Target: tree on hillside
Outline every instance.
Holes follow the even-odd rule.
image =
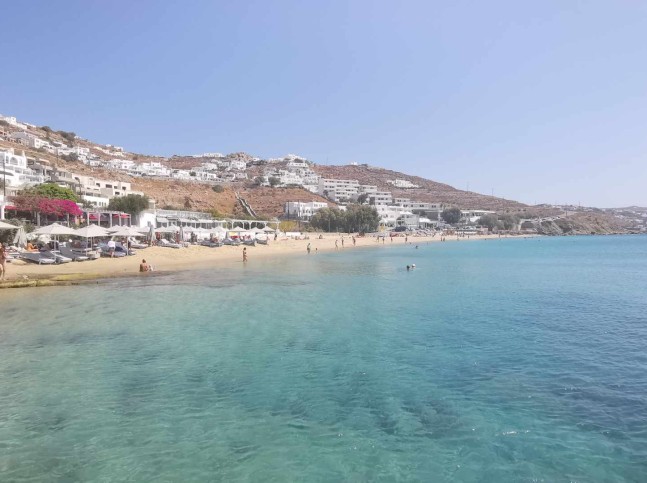
[[[222,185],[214,185],[212,188],[212,190],[216,193],[220,193],[224,192],[225,189],[224,188]]]
[[[71,153],[69,154],[60,156],[61,158],[62,159],[69,162],[74,162],[78,161],[78,155],[75,153]]]
[[[79,198],[71,189],[62,187],[53,183],[44,183],[24,191],[24,194],[32,195],[46,198],[70,200],[75,202],[79,202]]]
[[[363,204],[367,201],[369,196],[368,193],[364,193],[360,195],[359,195],[357,199],[357,203],[359,204]]]
[[[442,219],[449,224],[455,224],[459,222],[461,218],[462,214],[459,208],[454,207],[450,208],[444,210],[441,214]]]
[[[369,232],[376,231],[379,225],[379,216],[374,207],[362,205],[349,205],[346,211],[342,211],[337,208],[324,208],[316,212],[311,219],[310,223],[313,228],[333,232],[339,231],[352,232]]]
[[[136,216],[144,210],[148,208],[149,204],[149,197],[135,194],[126,195],[128,196],[112,198],[109,203],[108,207],[110,210],[121,211]]]
[[[505,230],[512,230],[516,228],[520,220],[520,218],[515,215],[507,214],[502,216],[501,216],[499,220]]]
[[[374,207],[363,205],[349,205],[345,213],[346,223],[346,232],[371,232],[376,231],[379,225],[380,218],[378,212]]]
[[[481,226],[487,227],[489,231],[492,231],[500,226],[499,222],[496,216],[491,214],[483,216],[479,218],[477,224]]]
[[[337,208],[322,208],[313,215],[310,221],[311,226],[317,229],[330,232],[337,231],[341,228],[342,224],[343,213]]]
[[[268,181],[271,187],[273,188],[280,184],[280,178],[276,177],[269,177]]]

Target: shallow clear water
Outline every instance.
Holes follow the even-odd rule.
[[[113,281],[100,285],[0,293],[0,481],[646,481],[647,469],[647,237],[584,237],[570,238],[476,241],[321,254],[258,262],[250,252],[250,263],[205,271]],[[406,272],[406,263],[417,263],[416,271]]]

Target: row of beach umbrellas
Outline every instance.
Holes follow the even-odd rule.
[[[175,225],[157,228],[147,227],[140,228],[129,226],[118,226],[110,228],[106,228],[96,225],[91,224],[82,228],[76,229],[65,226],[58,223],[52,224],[39,228],[33,232],[36,235],[48,235],[53,237],[70,235],[90,238],[110,236],[137,237],[151,235],[154,233],[176,233],[217,234],[225,234],[229,232],[243,234],[254,234],[275,232],[275,230],[269,227],[248,230],[242,229],[234,229],[228,230],[220,226],[211,229],[175,226]],[[26,240],[26,235],[23,227],[19,227],[0,221],[0,229],[18,229],[15,239]]]

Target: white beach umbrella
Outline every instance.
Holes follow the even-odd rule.
[[[177,227],[173,225],[173,226],[164,227],[156,228],[154,231],[157,233],[176,233],[178,229]]]
[[[65,235],[77,235],[76,230],[56,223],[52,224],[47,226],[41,227],[34,231],[33,233],[37,235],[48,235],[52,236]]]
[[[135,237],[137,237],[146,236],[134,227],[126,226],[122,226],[119,230],[112,232],[112,236]]]
[[[17,229],[18,227],[14,225],[13,225],[0,221],[0,229],[3,230],[8,230]]]
[[[27,239],[25,230],[23,226],[19,226],[21,227],[16,227],[17,231],[14,237],[13,242],[14,245],[22,248],[23,247],[27,244]]]
[[[96,225],[91,225],[75,230],[75,235],[85,238],[91,238],[107,236],[109,232],[106,228]]]
[[[267,226],[262,230],[265,232],[275,232],[275,230],[268,226]]]

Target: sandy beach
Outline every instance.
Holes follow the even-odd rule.
[[[139,275],[139,264],[143,258],[158,272],[163,272],[213,267],[226,262],[242,261],[243,246],[226,246],[215,248],[192,245],[179,249],[154,247],[138,250],[135,256],[116,258],[103,258],[82,262],[73,262],[57,265],[38,265],[17,260],[7,264],[6,282],[0,282],[0,288],[35,285],[35,281],[48,281],[48,284],[60,284],[105,278]],[[394,237],[392,242],[388,236],[385,241],[377,242],[375,237],[356,237],[356,246],[354,246],[350,235],[344,235],[342,248],[342,235],[324,234],[322,239],[319,234],[311,234],[309,239],[280,238],[276,241],[270,240],[269,245],[258,245],[247,248],[249,264],[256,260],[287,255],[307,256],[307,245],[311,243],[311,256],[319,252],[335,251],[335,240],[339,251],[367,248],[382,249],[405,244],[405,237]],[[431,237],[408,236],[408,241],[411,245],[441,242],[441,236]],[[446,242],[466,242],[500,237],[496,235],[483,235],[457,239],[456,236],[447,236]]]

